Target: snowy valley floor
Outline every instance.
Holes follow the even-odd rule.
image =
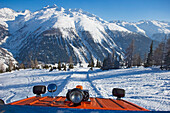
[[[56,90],[55,95],[64,96],[66,95],[67,90],[76,87],[76,85],[82,85],[84,89],[88,89],[91,97],[92,97],[116,98],[112,96],[112,88],[122,88],[126,90],[125,100],[132,102],[138,105],[153,111],[170,111],[170,71],[162,71],[157,68],[146,68],[140,67],[142,68],[122,69],[112,70],[106,71],[102,71],[99,69],[95,69],[92,71],[89,70],[89,68],[75,68],[69,71],[59,71],[55,70],[51,72],[48,70],[35,70],[29,69],[0,74],[0,98],[4,100],[7,104],[8,103],[28,97],[35,96],[32,92],[32,87],[35,85],[47,85],[51,83],[56,83],[58,87],[57,92]],[[44,96],[52,94],[46,93]]]

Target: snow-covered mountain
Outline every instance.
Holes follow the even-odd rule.
[[[152,40],[163,41],[165,37],[165,35],[169,35],[168,38],[170,35],[170,22],[158,21],[153,20],[151,21],[147,21],[143,20],[138,22],[133,22],[117,21],[111,21],[111,23],[115,23],[115,24],[123,27],[129,30],[130,31],[142,34],[143,35],[150,37]]]
[[[0,24],[6,27],[8,27],[8,23],[7,25],[6,21],[10,21],[15,20],[16,17],[20,15],[25,15],[31,12],[28,10],[26,10],[22,12],[17,12],[9,8],[1,8],[0,11]]]
[[[68,61],[69,57],[72,56],[75,62],[88,62],[91,56],[95,59],[103,60],[107,55],[111,53],[113,48],[115,48],[117,55],[123,55],[125,50],[133,38],[136,40],[137,50],[140,50],[141,54],[147,51],[152,40],[147,37],[130,31],[125,28],[120,26],[115,23],[111,23],[104,20],[94,15],[84,11],[80,9],[69,9],[59,8],[56,6],[47,6],[33,13],[29,12],[24,15],[16,16],[15,20],[7,22],[10,35],[6,42],[4,43],[2,47],[6,48],[14,54],[15,58],[20,61],[25,61],[29,59],[37,59],[46,63],[52,63],[60,61]]]
[[[0,36],[2,45],[0,46],[7,49],[12,52],[16,59],[23,62],[29,59],[37,59],[46,63],[52,63],[60,61],[68,61],[69,57],[72,56],[75,62],[88,62],[91,56],[95,59],[103,60],[104,57],[111,53],[113,48],[116,50],[117,55],[124,55],[125,50],[128,46],[132,39],[134,39],[136,47],[136,52],[140,52],[141,55],[148,51],[149,46],[151,42],[148,34],[152,31],[149,27],[153,25],[148,25],[148,30],[140,28],[139,26],[144,26],[141,21],[139,25],[132,23],[134,27],[127,27],[128,23],[124,26],[118,22],[108,22],[100,18],[93,14],[91,14],[80,9],[69,9],[59,8],[55,5],[45,7],[35,12],[31,12],[27,10],[23,12],[16,12],[10,9],[6,8],[0,9],[1,20],[7,24],[1,24]],[[159,28],[163,29],[168,28],[169,24],[165,23]],[[153,31],[153,35],[162,38],[161,33],[157,34]],[[164,30],[163,34],[164,33],[168,33],[168,30]],[[129,28],[135,28],[133,29]]]

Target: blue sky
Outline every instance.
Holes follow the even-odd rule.
[[[105,20],[109,21],[114,20],[123,20],[133,22],[141,20],[158,20],[169,21],[170,23],[170,0],[0,0],[0,8],[7,7],[12,9],[16,11],[21,11],[27,9],[28,9],[33,12],[42,8],[45,6],[50,5],[56,4],[58,7],[62,7],[66,9],[73,8],[80,8],[85,11],[92,13],[100,17]]]

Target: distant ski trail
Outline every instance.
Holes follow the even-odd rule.
[[[68,82],[68,81],[72,75],[71,73],[68,77],[67,76],[65,80],[63,80],[62,84],[59,85],[57,89],[56,95],[58,95],[63,89]]]
[[[73,71],[72,75],[71,75],[65,79],[63,83],[59,86],[59,91],[58,89],[57,95],[65,95],[65,91],[66,93],[68,89],[72,89],[76,87],[78,85],[82,85],[83,87],[83,89],[87,89],[91,92],[89,92],[91,97],[98,97],[102,98],[103,96],[100,92],[95,86],[91,80],[90,81],[89,73],[88,69],[84,70],[78,69],[80,70]]]
[[[87,79],[89,82],[94,91],[97,93],[97,97],[103,98],[103,97],[99,90],[95,87],[90,79],[89,74],[87,71]]]

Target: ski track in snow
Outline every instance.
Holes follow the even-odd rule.
[[[116,98],[112,96],[112,88],[122,88],[126,90],[126,95],[124,99],[146,108],[153,111],[170,111],[170,71],[161,71],[156,68],[144,68],[140,67],[142,68],[122,69],[103,71],[97,68],[92,71],[87,68],[76,68],[72,70],[68,71],[59,71],[55,70],[51,72],[47,70],[35,70],[29,69],[0,74],[0,98],[4,100],[7,104],[8,103],[25,98],[28,96],[30,97],[35,95],[32,92],[32,87],[35,85],[47,85],[51,83],[57,84],[58,88],[54,95],[65,96],[68,90],[76,87],[76,85],[82,85],[84,89],[88,89],[91,97],[110,98]],[[51,95],[48,91],[44,96]]]

